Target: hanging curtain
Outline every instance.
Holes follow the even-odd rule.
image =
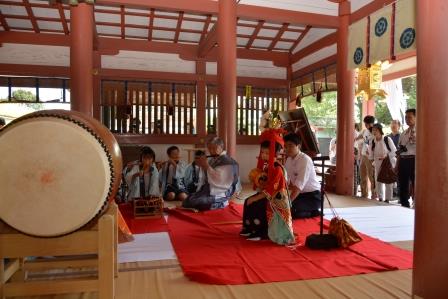
[[[391,55],[391,46],[392,18],[392,6],[390,5],[383,8],[370,16],[370,36],[369,63],[373,64],[379,61],[390,59]]]
[[[397,79],[381,83],[381,88],[387,93],[386,100],[387,106],[393,120],[399,120],[403,125],[404,121],[405,110],[407,109],[407,101],[404,97],[402,86],[402,82],[401,79]]]
[[[416,50],[416,8],[416,0],[400,0],[396,2],[395,23],[394,48],[395,52],[394,55],[399,55],[411,51]]]
[[[367,50],[366,52],[367,40],[367,18],[365,18],[353,24],[349,28],[349,37],[348,44],[349,42],[348,61],[348,68],[353,69],[365,66],[367,61],[366,58]]]

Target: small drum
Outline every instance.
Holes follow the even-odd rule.
[[[0,130],[0,219],[19,231],[33,236],[46,237],[54,237],[71,233],[84,226],[105,210],[109,200],[112,200],[120,184],[122,162],[120,149],[112,133],[98,121],[79,112],[59,110],[47,110],[26,115],[14,121]]]

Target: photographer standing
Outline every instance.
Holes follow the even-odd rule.
[[[416,109],[408,109],[405,113],[405,118],[406,124],[410,127],[401,134],[399,141],[399,148],[397,152],[398,158],[398,174],[400,189],[400,202],[403,207],[410,207],[409,199],[410,197],[410,185],[414,188],[415,174],[415,165],[416,143]]]

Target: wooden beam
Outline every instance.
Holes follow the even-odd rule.
[[[26,64],[28,65],[20,64],[0,64],[0,75],[8,76],[40,76],[51,77],[70,78],[70,71],[69,67],[54,66],[32,65]]]
[[[290,49],[290,53],[292,53],[294,50],[299,44],[303,39],[312,27],[310,26],[306,26],[305,30],[301,33],[297,40],[295,41]]]
[[[293,81],[291,82],[292,86],[297,86],[298,84],[298,79],[303,76],[312,73],[312,72],[322,68],[329,65],[334,64],[337,62],[337,55],[333,55],[331,56],[326,58],[320,61],[301,69],[293,72],[292,77]]]
[[[401,78],[412,76],[417,74],[417,67],[413,67],[408,69],[402,70],[388,74],[384,74],[382,77],[382,81],[384,82]]]
[[[291,58],[291,64],[295,63],[301,59],[311,54],[324,48],[332,45],[336,43],[337,37],[337,33],[333,33],[328,35],[308,46],[292,55]]]
[[[385,6],[389,5],[396,1],[397,0],[375,0],[357,10],[350,15],[350,23],[353,23],[362,19],[382,8]]]
[[[272,51],[275,47],[278,42],[281,38],[283,34],[287,29],[289,25],[288,23],[284,23],[273,40],[272,41],[269,47],[268,46],[268,51]]]
[[[121,35],[121,39],[125,39],[125,10],[124,5],[121,5],[120,8],[120,21]]]
[[[65,35],[69,35],[69,31],[67,21],[65,16],[64,9],[61,3],[57,3],[57,6],[59,14],[63,28],[64,32]]]
[[[3,27],[5,31],[9,31],[10,29],[10,28],[4,16],[1,11],[0,9],[0,22]]]
[[[19,32],[5,31],[0,33],[0,43],[10,43],[33,44],[54,46],[70,46],[70,37],[65,35],[59,34],[52,34],[42,33],[36,34],[32,32]]]
[[[180,44],[141,40],[129,40],[116,38],[98,37],[98,51],[104,55],[116,55],[121,50],[179,54],[182,59],[196,61],[199,47],[194,45]],[[0,43],[11,43],[30,44],[56,46],[70,46],[70,37],[62,34],[51,34],[41,33],[37,34],[30,32],[18,32],[4,31],[0,33]],[[286,52],[270,51],[251,49],[237,48],[237,57],[241,59],[248,59],[269,61],[273,61],[274,65],[284,67],[288,65],[289,54]],[[216,48],[211,50],[205,58],[208,61],[216,61]]]
[[[150,10],[149,18],[148,35],[148,41],[151,41],[152,39],[153,27],[154,21],[154,17],[155,11],[152,7]]]
[[[174,41],[174,43],[178,43],[180,33],[183,19],[184,13],[182,12],[179,13],[178,21],[175,32]]]
[[[208,28],[211,21],[211,15],[208,15],[206,20],[204,24],[203,31],[202,29],[201,37],[199,43],[200,45],[201,43],[204,39],[205,38],[208,31]]]
[[[40,31],[33,13],[32,9],[28,0],[23,0],[24,5],[27,12],[29,18],[32,24],[34,32],[37,33],[41,32]]]
[[[237,9],[237,16],[242,19],[260,20],[264,20],[267,22],[284,23],[309,25],[314,27],[331,28],[338,28],[338,17],[326,15],[311,13],[294,11],[288,10],[271,8],[259,6],[242,4],[238,4]]]
[[[256,27],[248,41],[245,47],[246,49],[250,49],[259,32],[262,28],[265,21],[261,20],[262,21],[258,21],[257,27]]]
[[[123,5],[127,7],[142,8],[151,8],[172,11],[182,11],[187,13],[210,14],[217,14],[218,10],[218,2],[210,0],[197,0],[193,1],[175,0],[169,0],[171,1],[163,0],[96,0],[95,4],[108,6],[109,5],[116,6]]]
[[[215,24],[211,29],[207,35],[203,40],[203,41],[199,43],[198,50],[198,57],[201,58],[206,57],[211,50],[213,49],[217,42],[217,23],[215,23]]]
[[[338,28],[338,17],[319,14],[310,13],[264,7],[252,5],[238,4],[237,9],[237,17],[242,19],[259,20],[264,20],[267,22],[281,23],[300,24],[310,25],[314,27],[331,28]],[[97,0],[95,3],[99,5],[111,5],[116,6],[123,5],[127,7],[146,8],[152,8],[171,11],[183,11],[187,13],[206,14],[218,15],[218,2],[211,0],[197,0],[193,1],[175,0],[168,1],[164,0]]]

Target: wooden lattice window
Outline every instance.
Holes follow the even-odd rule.
[[[236,108],[237,130],[239,135],[259,135],[259,124],[263,108],[270,108],[273,113],[287,110],[288,94],[288,89],[276,89],[252,88],[252,97],[246,100],[244,87],[238,87],[237,92],[237,99]],[[217,130],[218,104],[217,87],[209,84],[207,87],[206,115],[207,133],[212,134]]]
[[[191,84],[164,83],[152,82],[117,81],[102,81],[102,121],[112,132],[119,133],[142,134],[196,134],[195,126],[196,124],[196,90],[195,85]]]

